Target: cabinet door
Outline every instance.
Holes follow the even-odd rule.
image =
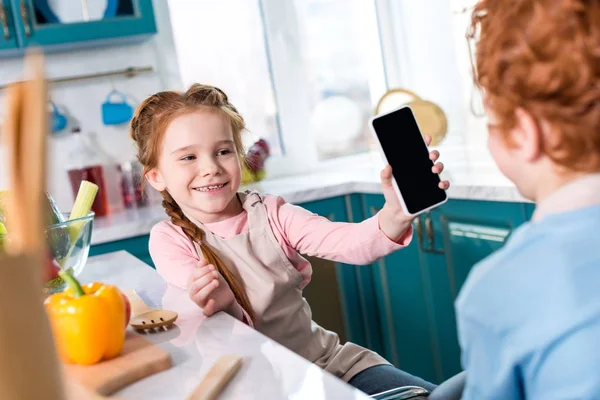
[[[416,224],[414,224],[415,235],[409,246],[385,257],[373,265],[372,272],[375,278],[376,295],[384,345],[384,354],[395,366],[432,382],[440,382],[440,368],[436,349],[435,324],[431,291],[429,284],[428,271],[423,267],[424,263],[417,236]],[[374,215],[383,207],[384,199],[382,195],[365,195],[366,212],[369,216]]]
[[[304,290],[305,297],[311,306],[313,313],[313,319],[322,326],[337,332],[342,340],[347,340],[377,352],[382,352],[380,326],[376,309],[376,303],[373,287],[373,277],[368,267],[338,263],[313,257],[307,257],[311,262],[313,269],[313,276],[311,282]],[[357,195],[348,195],[301,204],[305,209],[336,222],[359,222],[363,219],[361,203],[361,197]]]
[[[155,33],[156,28],[151,0],[118,0],[98,1],[94,0],[65,2],[51,2],[47,0],[11,0],[13,5],[13,14],[18,21],[17,25],[17,32],[24,46],[35,45],[47,46],[52,45],[59,45],[65,49],[80,47],[93,46],[107,41],[139,35]],[[53,9],[47,4],[56,4],[58,8]],[[106,8],[99,9],[103,4],[107,4]]]
[[[14,17],[12,7],[11,0],[0,0],[0,50],[14,49],[18,47],[18,41],[15,28],[14,21]]]
[[[92,256],[124,250],[128,252],[153,268],[155,268],[150,255],[148,247],[149,241],[149,234],[135,237],[91,246],[89,254],[90,258]]]
[[[420,217],[423,224],[423,259],[430,281],[434,308],[438,355],[441,369],[441,378],[446,379],[461,371],[459,346],[455,318],[454,302],[472,267],[487,256],[501,248],[513,230],[527,220],[524,204],[486,201],[451,200],[444,205]]]
[[[524,205],[526,217],[527,220],[530,220],[535,210],[535,204],[531,203],[526,203]]]

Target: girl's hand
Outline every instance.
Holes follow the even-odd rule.
[[[188,289],[190,298],[201,308],[206,316],[211,316],[220,311],[224,311],[240,320],[243,320],[243,312],[241,307],[237,302],[232,291],[224,279],[212,264],[208,264],[204,259],[198,262],[198,268],[193,271],[188,280]]]
[[[384,206],[379,215],[379,225],[381,230],[393,241],[398,241],[409,227],[414,219],[414,217],[410,217],[405,214],[392,184],[392,171],[391,166],[387,165],[381,173],[382,190],[386,201]],[[440,158],[440,153],[436,150],[429,152],[430,159],[435,163],[432,169],[433,173],[439,174],[443,171],[444,167],[441,162],[435,162]],[[439,183],[441,189],[447,190],[451,184],[446,180]],[[431,142],[432,138],[426,135],[425,140],[428,146]]]

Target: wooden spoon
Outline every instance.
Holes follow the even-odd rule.
[[[131,310],[133,315],[130,321],[130,324],[133,328],[143,330],[156,328],[166,326],[173,324],[178,317],[177,313],[173,311],[158,309],[151,309],[136,292],[133,288],[126,293],[126,294],[131,304]]]
[[[240,368],[242,363],[241,357],[235,356],[224,356],[219,358],[195,389],[188,397],[187,400],[216,400],[225,388],[228,383],[232,380]]]

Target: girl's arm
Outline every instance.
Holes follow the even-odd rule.
[[[151,229],[149,244],[149,251],[158,273],[167,283],[173,286],[188,290],[188,280],[194,270],[198,268],[199,258],[194,245],[180,228],[166,221],[162,221]],[[251,318],[242,307],[238,305],[241,316],[240,320],[250,326],[253,326]]]
[[[382,257],[406,246],[410,243],[412,236],[412,228],[410,224],[396,241],[389,238],[381,231],[379,223],[379,213],[373,217],[359,223],[332,222],[326,218],[312,213],[305,209],[285,202],[281,197],[265,196],[264,201],[272,227],[280,233],[288,246],[303,254],[345,263],[359,265],[369,264]]]
[[[272,227],[279,232],[290,247],[302,253],[327,259],[352,264],[369,264],[382,257],[409,244],[412,237],[412,222],[414,218],[406,215],[403,211],[399,200],[392,185],[392,168],[388,165],[381,171],[382,192],[385,198],[385,204],[381,211],[375,216],[357,224],[331,222],[326,218],[313,214],[302,208],[286,203],[281,198],[277,198],[269,210],[270,218]],[[432,169],[432,174],[440,174],[443,170],[443,164],[438,162],[439,152],[435,150],[430,152],[429,158],[434,162]],[[438,183],[441,189],[448,190],[450,183],[445,180]],[[431,142],[431,137],[425,137],[428,146]]]
[[[193,244],[180,228],[166,221],[163,221],[153,227],[150,233],[149,246],[149,251],[158,273],[166,282],[174,286],[187,290],[187,281],[192,272],[198,266],[199,259]]]

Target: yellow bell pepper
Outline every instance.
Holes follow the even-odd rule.
[[[58,274],[67,282],[68,286],[63,292],[51,295],[45,301],[45,306],[50,320],[59,354],[62,360],[67,363],[89,365],[118,356],[123,348],[126,331],[125,303],[121,293],[117,287],[97,282],[81,286],[69,271],[62,271]]]

